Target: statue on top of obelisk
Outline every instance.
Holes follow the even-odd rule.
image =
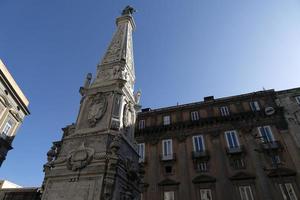
[[[132,7],[129,5],[125,7],[122,12],[122,15],[128,15],[129,14],[130,15],[134,13],[135,12],[137,11]]]

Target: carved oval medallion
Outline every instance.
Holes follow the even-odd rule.
[[[84,143],[82,143],[77,150],[70,152],[68,157],[67,160],[67,165],[68,169],[75,171],[79,169],[81,169],[87,166],[91,161],[93,157],[94,153],[94,149],[86,147],[85,147]]]
[[[99,94],[98,94],[93,98],[89,109],[88,116],[88,121],[89,123],[92,127],[96,125],[98,121],[102,118],[106,111],[107,107],[107,100],[105,95],[101,93]]]

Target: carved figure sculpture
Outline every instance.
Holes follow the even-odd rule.
[[[130,106],[129,104],[125,104],[123,114],[123,121],[124,127],[128,127],[131,123],[132,119],[130,118],[132,117],[131,114]]]
[[[92,77],[92,74],[90,73],[88,73],[84,84],[84,88],[88,88],[90,85]]]
[[[136,104],[139,105],[140,102],[141,92],[139,89],[135,94],[134,96]]]
[[[129,5],[125,7],[122,12],[122,15],[130,15],[134,13],[135,12],[137,11],[132,7]]]
[[[54,144],[49,151],[47,153],[47,159],[48,163],[53,162],[57,155],[57,148]]]

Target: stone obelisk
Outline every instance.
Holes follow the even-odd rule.
[[[139,199],[139,191],[138,186],[140,181],[140,177],[138,173],[138,156],[134,139],[134,126],[137,112],[139,108],[139,102],[140,92],[134,94],[134,86],[135,78],[132,37],[132,33],[135,28],[135,24],[132,15],[135,10],[128,5],[123,11],[121,16],[116,19],[117,29],[107,50],[102,60],[98,65],[96,77],[92,80],[92,75],[88,74],[84,86],[80,88],[80,93],[82,97],[80,104],[80,109],[76,123],[63,128],[63,136],[61,141],[54,142],[51,150],[47,153],[48,161],[44,166],[45,176],[43,187],[42,200],[123,200]]]

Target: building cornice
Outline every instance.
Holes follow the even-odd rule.
[[[3,63],[0,58],[0,79],[1,81],[8,89],[13,98],[24,112],[26,115],[30,114],[30,112],[28,108],[29,102],[28,100],[15,81]]]
[[[256,92],[239,95],[226,97],[215,99],[207,101],[202,101],[191,103],[173,106],[155,109],[143,112],[138,113],[139,116],[144,116],[153,114],[157,114],[175,111],[187,109],[191,109],[197,107],[202,107],[213,106],[222,104],[231,103],[238,101],[240,101],[251,98],[255,99],[256,98],[269,95],[275,95],[275,92],[272,88],[271,90],[259,91]]]
[[[166,126],[162,125],[146,127],[144,129],[140,129],[136,128],[135,133],[137,139],[144,136],[149,137],[147,136],[154,137],[161,137],[161,133],[166,133],[171,132],[176,138],[177,134],[174,135],[173,132],[178,130],[182,133],[182,130],[187,130],[197,128],[205,128],[208,132],[212,132],[219,131],[225,129],[231,128],[236,129],[248,129],[265,124],[270,124],[270,122],[277,125],[281,129],[287,129],[287,125],[285,120],[283,117],[283,110],[280,106],[275,109],[276,113],[272,115],[266,115],[263,111],[257,112],[246,112],[234,114],[226,117],[215,117],[203,118],[197,121],[193,121],[189,120],[171,124]]]

